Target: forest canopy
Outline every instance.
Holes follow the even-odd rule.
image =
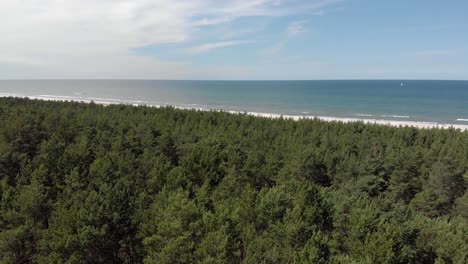
[[[453,129],[422,129],[354,123],[259,118],[241,114],[121,105],[103,105],[72,102],[52,102],[13,98],[0,98],[0,263],[468,263],[468,133]]]

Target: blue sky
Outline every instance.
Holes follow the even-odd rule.
[[[155,0],[121,0],[83,1],[27,0],[0,4],[0,17],[2,17],[0,49],[0,79],[63,78],[120,78],[143,79],[468,79],[468,1],[402,0],[385,1],[357,0],[239,0],[226,1],[202,0],[181,1]]]

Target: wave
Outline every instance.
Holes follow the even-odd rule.
[[[23,97],[26,96],[22,94],[8,93],[0,93],[0,97]]]
[[[402,118],[409,119],[410,117],[411,116],[401,115],[382,115],[382,117],[393,118]]]
[[[94,100],[104,101],[119,102],[124,101],[126,100],[112,98],[108,98],[94,97],[86,97],[83,99]],[[131,102],[133,101],[128,101]]]
[[[465,119],[459,118],[455,121],[459,121],[468,122],[468,119]]]
[[[55,95],[38,95],[38,97],[56,98],[62,98],[71,99],[75,99],[76,97],[69,96]]]
[[[365,117],[371,117],[374,115],[370,114],[355,114],[356,116]]]

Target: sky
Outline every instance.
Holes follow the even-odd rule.
[[[183,79],[230,80],[279,80],[354,79],[468,79],[468,1],[463,0],[288,0],[61,0],[0,0],[0,79]]]

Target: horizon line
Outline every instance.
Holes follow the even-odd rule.
[[[163,78],[159,79],[141,78],[20,78],[13,78],[11,79],[0,79],[0,81],[202,81],[206,82],[211,81],[237,81],[241,82],[254,81],[264,81],[262,82],[271,81],[468,81],[468,79],[440,79],[402,78],[403,79],[395,78],[366,78],[332,79],[334,78],[326,79],[167,79]]]

